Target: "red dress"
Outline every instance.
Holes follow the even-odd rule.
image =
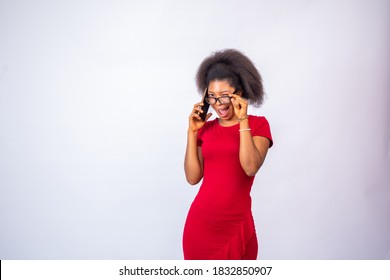
[[[228,259],[257,259],[257,240],[251,208],[251,200],[250,193],[254,178],[246,175],[239,162],[239,151],[240,139],[239,124],[227,127],[220,126],[218,119],[206,122],[198,133],[198,146],[202,146],[202,153],[204,161],[204,172],[203,181],[198,193],[191,206],[186,219],[183,236],[183,245],[184,259],[196,259],[200,260],[217,259],[221,260]],[[263,117],[249,116],[249,126],[251,130],[252,136],[262,136],[270,139],[270,148],[273,142],[268,121]]]

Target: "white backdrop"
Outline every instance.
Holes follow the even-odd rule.
[[[238,48],[252,59],[262,74],[267,95],[264,106],[250,112],[268,117],[275,143],[253,186],[253,210],[260,244],[259,259],[390,259],[390,1],[308,1],[244,1],[145,1],[93,0],[44,1],[0,0],[0,259],[182,259],[181,236],[187,211],[198,189],[187,184],[184,177],[183,162],[186,139],[187,117],[194,103],[200,99],[194,84],[195,72],[202,59],[213,51],[225,48]]]

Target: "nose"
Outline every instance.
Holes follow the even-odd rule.
[[[223,102],[218,98],[218,100],[217,100],[220,105],[223,105],[225,103],[221,103]]]

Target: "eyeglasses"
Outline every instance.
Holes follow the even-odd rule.
[[[213,105],[217,103],[217,100],[221,105],[225,104],[229,104],[231,99],[231,97],[229,96],[223,96],[218,98],[216,97],[206,97],[205,99],[208,104]]]
[[[231,98],[233,97],[227,96],[223,96],[216,98],[218,97],[211,97],[207,96],[205,99],[206,102],[211,105],[215,105],[217,102],[218,101],[221,105],[225,104],[229,104],[231,102]],[[236,90],[235,91],[231,94],[235,94]]]

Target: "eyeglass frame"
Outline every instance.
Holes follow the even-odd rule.
[[[210,105],[215,105],[218,101],[220,104],[220,105],[232,103],[231,102],[232,97],[231,96],[227,96],[226,94],[226,96],[216,97],[211,97],[208,95],[208,91],[207,90],[207,95],[205,99],[206,102]],[[222,103],[220,100],[220,98],[229,98],[229,102],[227,103]],[[215,103],[211,104],[208,102],[208,98],[211,98],[215,100]],[[236,88],[232,94],[235,94],[237,90]]]

